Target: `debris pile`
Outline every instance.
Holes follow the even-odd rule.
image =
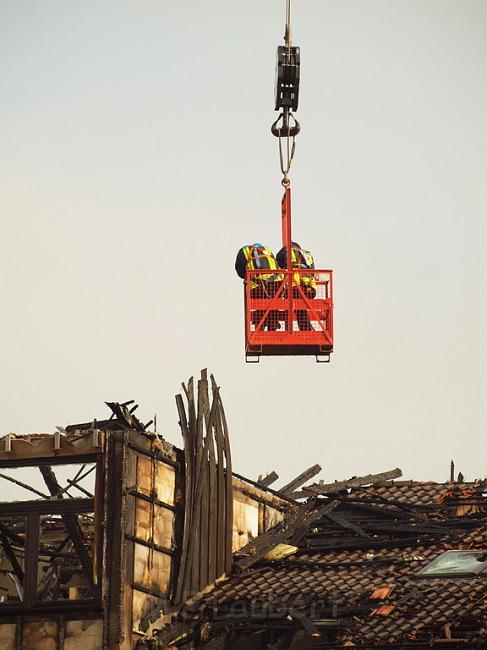
[[[394,470],[389,473],[312,487],[320,496],[292,506],[283,521],[236,553],[231,575],[190,600],[155,637],[157,647],[215,647],[273,648],[338,648],[347,646],[393,648],[444,646],[451,648],[456,640],[460,647],[481,648],[487,644],[487,575],[468,573],[456,574],[454,566],[447,566],[442,574],[421,575],[420,570],[450,549],[487,549],[487,482],[441,484],[387,479],[399,471]]]

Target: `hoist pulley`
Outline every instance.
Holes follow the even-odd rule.
[[[272,125],[271,129],[273,134],[277,137],[294,137],[300,132],[300,126],[296,119],[292,115],[292,111],[296,111],[298,107],[299,95],[300,61],[300,48],[295,46],[290,47],[284,46],[278,46],[277,51],[276,76],[275,99],[275,110],[281,112],[278,118]],[[289,122],[289,117],[295,122],[292,126]],[[282,118],[282,123],[279,127],[279,122]]]
[[[275,111],[287,108],[292,111],[298,110],[299,92],[300,62],[300,47],[294,46],[288,49],[286,46],[278,46],[277,51],[275,102]]]
[[[286,44],[277,46],[276,70],[275,77],[276,81],[275,90],[275,110],[281,112],[271,127],[272,134],[278,137],[289,137],[293,138],[300,132],[300,125],[292,113],[298,110],[300,71],[300,48],[291,44],[291,0],[286,0],[286,25],[284,38]],[[290,117],[293,123],[290,123]]]

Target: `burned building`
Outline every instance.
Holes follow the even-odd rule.
[[[221,400],[216,385],[210,404],[205,373],[195,402],[192,379],[185,388],[189,395],[184,451],[175,447],[137,420],[132,404],[107,403],[112,412],[110,419],[70,426],[53,434],[8,435],[0,440],[0,483],[16,486],[15,500],[6,501],[0,496],[0,649],[5,650],[31,650],[131,648],[143,637],[151,619],[170,609],[231,568],[232,553],[281,520],[287,502],[276,494],[232,473],[228,433]],[[43,485],[35,487],[30,477],[38,472]],[[177,396],[178,407],[184,409],[181,396]]]
[[[434,483],[402,481],[400,469],[327,484],[310,482],[321,469],[317,464],[277,491],[272,489],[277,473],[254,481],[235,474],[232,463],[228,427],[218,385],[204,371],[197,383],[190,379],[176,399],[183,440],[182,450],[172,445],[136,418],[133,404],[109,403],[110,419],[71,425],[52,434],[8,435],[0,440],[0,480],[15,487],[15,500],[0,499],[0,646],[1,650],[150,649],[167,648],[292,649],[357,647],[366,648],[487,648],[487,481]],[[34,472],[41,482],[31,481]]]

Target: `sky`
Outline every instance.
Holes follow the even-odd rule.
[[[53,432],[55,426],[104,418],[109,413],[103,401],[137,400],[139,417],[147,422],[157,413],[158,431],[173,444],[182,445],[174,397],[183,381],[207,367],[220,385],[230,427],[234,469],[252,478],[276,469],[282,484],[318,461],[325,482],[401,467],[405,479],[447,480],[451,458],[469,481],[485,475],[487,408],[487,189],[487,3],[483,0],[293,0],[293,41],[301,47],[300,130],[292,173],[294,238],[313,253],[317,266],[335,271],[335,350],[330,364],[316,364],[313,357],[263,358],[258,365],[245,364],[243,341],[243,287],[233,268],[238,247],[257,241],[280,249],[280,173],[276,140],[269,131],[275,115],[273,101],[275,52],[284,32],[284,0],[134,1],[0,0],[0,182],[0,395],[0,433]]]

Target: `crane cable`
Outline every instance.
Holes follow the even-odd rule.
[[[288,54],[290,54],[291,42],[292,38],[291,25],[291,0],[286,0],[286,20],[285,33],[284,37],[285,43],[288,49]]]
[[[280,166],[283,176],[281,183],[285,189],[291,184],[288,176],[289,171],[290,171],[295,151],[295,136],[290,137],[289,133],[285,136],[279,135],[278,139],[279,151]],[[284,148],[282,141],[286,140],[286,144]],[[284,161],[284,149],[286,154]]]

